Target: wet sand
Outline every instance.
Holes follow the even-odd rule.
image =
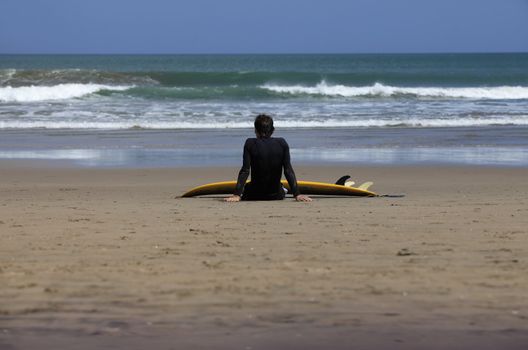
[[[359,183],[369,180],[376,182],[371,189],[381,194],[406,194],[404,198],[343,198],[317,197],[313,203],[298,203],[290,199],[278,202],[223,203],[220,197],[183,199],[177,197],[187,189],[211,181],[235,179],[238,168],[138,169],[88,169],[48,166],[42,163],[0,161],[0,349],[89,349],[100,348],[145,349],[385,349],[526,349],[528,338],[528,169],[479,167],[296,167],[298,179],[332,181],[347,173]]]

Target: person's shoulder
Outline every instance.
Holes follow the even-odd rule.
[[[254,143],[256,140],[256,138],[247,138],[245,142],[245,145],[249,145]]]
[[[286,146],[288,145],[285,139],[281,137],[276,137],[275,139],[282,145],[286,145]]]

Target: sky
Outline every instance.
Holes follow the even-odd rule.
[[[0,0],[0,53],[93,53],[97,54],[198,53],[365,53],[470,52],[528,52],[528,0],[263,0],[259,1],[249,0]]]

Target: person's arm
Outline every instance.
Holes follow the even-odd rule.
[[[301,195],[298,186],[295,174],[293,168],[291,164],[291,159],[290,155],[289,146],[283,138],[284,154],[283,166],[284,168],[284,174],[287,180],[290,187],[291,192],[297,201],[303,201],[310,202],[311,198],[305,195]]]
[[[251,159],[249,151],[249,138],[245,143],[243,153],[243,163],[239,173],[235,190],[233,195],[225,199],[226,201],[231,202],[236,202],[240,200],[245,185],[250,173],[250,167]]]
[[[283,166],[284,170],[284,174],[289,185],[291,193],[296,197],[300,194],[299,191],[295,174],[291,164],[290,153],[288,144],[283,138],[282,142],[284,150]]]

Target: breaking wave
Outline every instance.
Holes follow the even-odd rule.
[[[341,85],[331,85],[323,81],[315,86],[303,86],[299,85],[287,86],[264,84],[261,88],[277,93],[296,95],[315,95],[333,97],[389,97],[406,96],[430,98],[454,98],[477,99],[495,99],[499,100],[528,99],[528,87],[518,86],[476,87],[401,87],[385,85],[379,83],[369,86],[362,86],[358,87]]]
[[[115,86],[95,84],[61,84],[53,86],[33,86],[13,87],[9,86],[5,87],[0,87],[0,102],[33,102],[53,100],[61,100],[81,97],[105,90],[116,91],[123,91],[133,87],[134,86]]]
[[[93,69],[89,70],[77,69],[33,70],[0,69],[0,87],[10,86],[12,87],[35,86],[52,86],[62,84],[88,84],[111,85],[156,85],[160,83],[147,75],[121,72],[116,72],[102,71]]]

